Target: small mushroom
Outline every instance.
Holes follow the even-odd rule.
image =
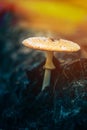
[[[80,46],[77,44],[73,42],[66,40],[61,39],[59,40],[55,40],[51,38],[41,37],[30,37],[32,38],[25,39],[23,42],[24,45],[30,48],[36,49],[39,50],[45,51],[46,55],[46,62],[44,66],[45,72],[42,86],[42,90],[46,89],[44,88],[48,86],[49,86],[50,82],[51,70],[55,69],[55,64],[54,66],[52,59],[53,61],[53,54],[54,50],[56,52],[62,52],[60,51],[65,52],[73,52],[78,51],[80,50]]]

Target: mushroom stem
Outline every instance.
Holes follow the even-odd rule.
[[[50,82],[51,71],[48,69],[46,69],[44,74],[44,78],[42,88],[42,92],[45,88],[45,87],[49,86]]]
[[[48,85],[49,87],[50,82],[51,72],[52,69],[55,69],[55,67],[53,63],[53,52],[47,51],[46,52],[46,58],[47,56],[46,62],[44,66],[45,70],[44,78],[42,86],[42,90],[44,90]]]

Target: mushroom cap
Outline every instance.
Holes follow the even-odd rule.
[[[32,38],[25,39],[22,43],[26,46],[33,49],[41,50],[45,51],[49,51],[62,52],[60,51],[67,52],[72,52],[79,51],[80,50],[80,46],[77,44],[71,41],[61,39],[59,40],[55,40],[51,38],[41,37],[30,37]]]

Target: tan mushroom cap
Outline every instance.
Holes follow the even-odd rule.
[[[77,44],[71,41],[61,39],[59,40],[55,40],[51,38],[41,37],[30,37],[32,38],[25,39],[23,42],[24,45],[30,48],[37,49],[38,50],[49,51],[62,52],[60,51],[67,52],[74,52],[80,50],[80,46]]]

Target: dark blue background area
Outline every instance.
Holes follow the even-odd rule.
[[[22,28],[17,29],[15,23],[14,25],[16,19],[12,13],[10,12],[3,12],[0,16],[0,128],[2,129],[15,130],[26,129],[33,130],[31,129],[38,130],[81,130],[86,130],[87,128],[87,72],[87,59],[82,59],[75,61],[74,60],[71,64],[67,64],[63,66],[62,67],[56,58],[54,58],[54,63],[56,67],[56,69],[52,71],[51,84],[45,90],[41,92],[41,86],[43,78],[44,71],[43,70],[44,59],[42,63],[41,63],[32,68],[28,68],[29,64],[29,54],[27,53],[25,54],[20,42],[20,39],[23,37],[27,30],[21,29]],[[31,30],[29,30],[29,34],[31,37],[34,33],[33,34]],[[31,53],[30,59],[34,53],[33,54],[31,50],[32,55]]]

